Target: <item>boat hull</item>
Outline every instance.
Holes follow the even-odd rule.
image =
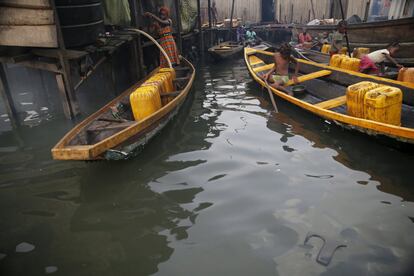
[[[103,160],[101,159],[114,160],[127,159],[136,156],[142,147],[146,144],[168,124],[177,113],[190,92],[195,76],[195,69],[191,63],[184,59],[182,60],[190,69],[190,76],[184,87],[174,99],[150,116],[138,122],[134,122],[128,127],[96,143],[89,145],[72,145],[75,138],[89,126],[112,107],[123,100],[128,99],[130,94],[137,88],[147,79],[156,73],[158,69],[154,70],[146,79],[138,83],[126,90],[126,91],[99,110],[84,120],[63,137],[52,150],[52,155],[54,159],[59,160]]]
[[[370,135],[381,137],[386,137],[392,141],[405,144],[414,144],[414,129],[410,127],[403,127],[350,116],[345,113],[340,113],[328,106],[322,107],[324,103],[326,104],[329,100],[316,103],[307,102],[301,99],[278,90],[272,87],[271,92],[282,99],[302,109],[312,113],[324,119],[346,128],[355,130]],[[347,84],[353,84],[362,81],[374,81],[401,88],[404,92],[404,101],[410,105],[412,111],[414,100],[414,84],[409,84],[345,70],[322,65],[316,63],[298,59],[300,66],[301,73],[305,74],[315,72],[315,68],[319,70],[326,70],[332,72],[327,77],[331,83],[340,83],[344,88],[340,91],[323,91],[324,95],[320,95],[322,99],[326,96],[328,98],[335,99],[339,97],[344,97],[345,89]],[[272,62],[272,57],[273,53],[249,49],[245,49],[245,61],[251,75],[256,82],[266,89],[266,84],[259,76],[256,70],[255,66],[263,67]],[[252,65],[250,59],[251,55],[260,57],[255,60],[263,60],[262,65],[256,61],[256,65]],[[342,105],[346,104],[343,101]]]

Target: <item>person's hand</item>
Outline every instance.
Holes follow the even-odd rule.
[[[269,73],[266,73],[264,76],[264,80],[267,81],[269,78]]]
[[[297,76],[293,76],[293,78],[292,79],[295,84],[298,84],[299,82],[298,77]]]
[[[146,17],[150,17],[148,18],[152,17],[152,14],[149,12],[145,12],[144,15]]]
[[[397,64],[397,67],[400,69],[405,70],[404,66],[403,66],[399,64]]]

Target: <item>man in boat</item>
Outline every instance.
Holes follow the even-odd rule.
[[[301,45],[302,48],[310,49],[312,46],[312,36],[308,33],[306,28],[303,28],[301,33],[299,34],[298,39],[299,45],[297,46]]]
[[[161,7],[159,10],[159,17],[151,13],[147,12],[143,15],[152,19],[158,23],[159,27],[158,29],[160,37],[159,42],[162,47],[165,51],[169,58],[171,62],[174,66],[179,65],[180,61],[177,47],[172,34],[172,21],[169,17],[169,9],[165,7]],[[166,59],[162,53],[160,53],[160,67],[168,67],[168,63]]]
[[[329,39],[331,42],[330,54],[331,56],[340,52],[343,47],[344,37],[344,35],[346,31],[346,22],[344,21],[340,21],[337,26],[337,30],[330,34],[330,39]]]
[[[237,27],[237,42],[242,43],[244,43],[245,39],[245,25],[244,25]]]
[[[293,75],[292,79],[294,83],[298,83],[297,75],[299,71],[299,64],[296,60],[292,55],[290,46],[287,44],[283,44],[279,49],[279,50],[275,52],[274,57],[274,66],[269,72],[262,76],[263,80],[267,81],[271,86],[286,93],[290,94],[290,92],[286,90],[284,86],[290,81],[289,75],[289,66],[291,62],[296,64],[294,76]],[[277,74],[273,75],[274,71]]]
[[[250,27],[249,27],[246,33],[246,39],[248,44],[251,45],[255,45],[257,36],[256,32]]]
[[[401,69],[403,66],[397,63],[397,61],[393,58],[398,51],[400,47],[399,42],[394,42],[389,44],[387,48],[375,51],[366,55],[361,58],[360,67],[360,72],[368,74],[374,74],[383,75],[384,71],[384,62],[387,60],[394,64],[397,67]]]

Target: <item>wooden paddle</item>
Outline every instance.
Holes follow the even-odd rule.
[[[267,80],[268,79],[265,79],[265,83],[269,94],[269,96],[271,100],[271,101],[276,113],[279,113],[278,110],[274,97],[274,96],[272,92],[269,84]]]

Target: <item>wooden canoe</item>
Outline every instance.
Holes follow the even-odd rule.
[[[153,137],[162,130],[165,126],[176,114],[186,98],[190,91],[195,77],[195,70],[193,66],[190,62],[183,58],[180,66],[175,68],[176,74],[175,85],[178,91],[160,96],[174,97],[172,100],[163,106],[156,112],[140,121],[133,120],[129,99],[130,94],[145,82],[145,81],[158,72],[158,68],[156,69],[144,79],[134,85],[96,112],[84,120],[65,135],[56,145],[51,151],[54,159],[59,160],[98,160],[102,159],[113,160],[127,159],[136,155],[143,146]],[[118,105],[120,103],[127,107],[121,119],[113,117],[111,108]]]
[[[414,144],[414,84],[401,82],[394,80],[382,78],[320,64],[302,59],[297,59],[300,65],[300,73],[299,82],[303,82],[306,88],[306,94],[298,96],[290,95],[272,87],[271,90],[275,95],[301,108],[327,120],[333,122],[346,128],[356,130],[370,135],[374,135],[380,137],[384,136],[391,139],[406,144]],[[347,115],[346,102],[346,88],[351,85],[362,81],[370,81],[384,84],[400,88],[403,93],[402,118],[402,125],[398,126],[351,116]],[[262,86],[266,87],[265,82],[260,78],[272,67],[273,57],[274,53],[246,48],[244,56],[247,67],[254,80]],[[287,90],[293,83],[290,81],[287,85]]]
[[[208,49],[209,53],[216,59],[225,59],[237,56],[237,55],[242,53],[244,46],[236,42],[228,41],[225,42],[221,43]]]
[[[410,17],[408,18],[398,19],[383,21],[368,22],[352,24],[349,24],[347,28],[351,48],[362,47],[370,48],[372,51],[385,48],[390,42],[397,41],[402,45],[397,57],[402,58],[413,58],[414,46],[414,17]],[[301,28],[305,27],[310,34],[314,37],[323,32],[331,32],[336,29],[336,25],[303,25],[296,28]]]
[[[315,62],[325,64],[329,64],[330,56],[329,54],[322,53],[322,52],[310,49],[302,49],[294,48],[295,52],[297,53],[297,57],[301,58],[301,56],[311,60]],[[397,62],[402,65],[409,67],[410,67],[414,66],[414,58],[396,58]],[[396,69],[393,64],[390,64],[389,62],[385,62],[387,66],[390,66]]]

